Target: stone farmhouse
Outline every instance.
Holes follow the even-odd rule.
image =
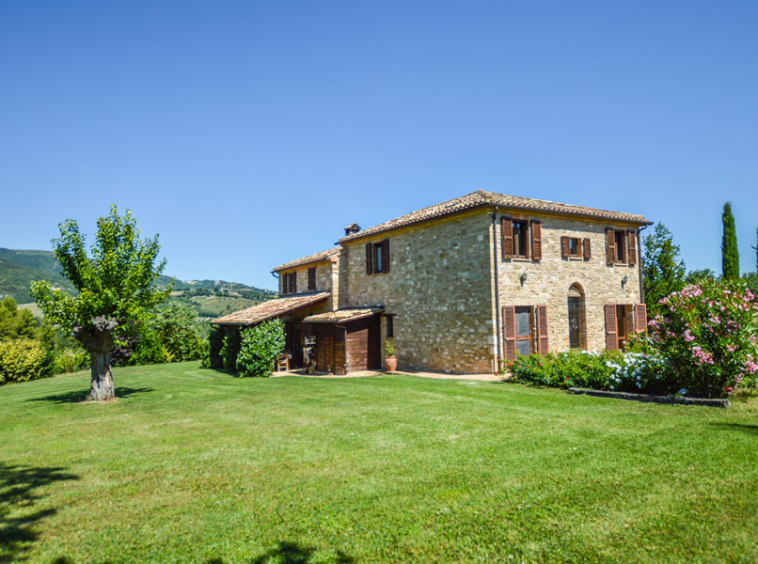
[[[304,365],[304,349],[315,362],[317,370],[339,374],[382,367],[385,340],[393,342],[400,369],[455,373],[489,373],[517,355],[574,349],[597,350],[622,348],[629,335],[646,328],[646,311],[643,303],[640,258],[640,231],[652,223],[642,216],[520,197],[477,191],[362,230],[355,224],[348,226],[336,247],[277,266],[272,272],[279,277],[279,298],[213,320],[215,324],[230,329],[252,326],[277,316],[285,322],[288,351],[293,369]]]

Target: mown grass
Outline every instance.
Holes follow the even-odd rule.
[[[357,379],[236,379],[224,373],[199,369],[197,363],[116,369],[115,378],[122,399],[108,405],[78,403],[89,385],[86,373],[0,388],[0,562],[300,563],[439,562],[758,562],[758,403],[741,403],[729,409],[654,405],[567,395],[561,391],[513,385],[389,376]]]

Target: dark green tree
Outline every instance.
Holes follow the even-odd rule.
[[[706,268],[707,269],[695,270],[691,271],[686,275],[685,280],[686,285],[696,284],[700,282],[705,279],[717,279],[718,275],[710,269]]]
[[[14,299],[10,297],[8,297],[0,301],[0,342],[21,339],[33,339],[37,336],[38,325],[31,311],[23,308],[19,309]]]
[[[734,280],[738,279],[740,275],[739,266],[739,257],[734,219],[731,208],[731,203],[725,203],[722,218],[723,227],[722,246],[722,275],[724,279]]]
[[[112,206],[109,215],[98,219],[96,239],[89,257],[85,248],[85,238],[80,232],[76,221],[69,219],[59,225],[61,238],[53,240],[54,255],[61,265],[64,274],[72,283],[78,292],[75,298],[53,289],[47,281],[33,281],[30,292],[47,318],[62,327],[69,328],[75,338],[90,355],[91,379],[90,400],[108,400],[115,396],[111,367],[111,351],[115,343],[114,332],[118,327],[142,321],[150,316],[151,310],[169,296],[171,287],[161,291],[155,290],[155,282],[165,266],[165,260],[157,263],[160,248],[157,235],[152,239],[141,240],[135,221],[128,210],[122,217],[118,215],[116,206]]]
[[[645,301],[650,316],[660,313],[660,307],[659,300],[673,292],[681,290],[685,284],[685,265],[680,256],[680,248],[673,243],[673,236],[669,229],[662,223],[658,223],[651,234],[646,236],[643,242],[642,270]]]

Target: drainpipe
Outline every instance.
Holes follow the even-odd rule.
[[[271,275],[275,278],[277,279],[277,294],[279,294],[280,283],[279,282],[280,277],[278,273],[274,271],[271,271]]]
[[[495,298],[496,322],[495,362],[496,362],[494,373],[497,373],[500,367],[499,363],[500,357],[500,311],[499,280],[499,270],[498,266],[499,260],[497,252],[497,245],[496,226],[497,216],[499,212],[499,207],[496,205],[493,215],[492,222],[493,244],[494,273],[495,275]]]
[[[637,239],[638,237],[637,247],[639,250],[639,259],[638,263],[639,271],[639,277],[640,303],[644,303],[644,289],[643,284],[642,261],[642,245],[641,232],[649,227],[649,225],[643,225],[637,232]]]

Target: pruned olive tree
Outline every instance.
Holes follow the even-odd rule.
[[[136,223],[128,209],[123,216],[118,215],[116,206],[112,206],[108,217],[98,218],[96,240],[89,257],[86,251],[84,235],[80,234],[77,222],[69,219],[59,225],[61,237],[53,240],[54,254],[65,274],[79,292],[74,298],[56,289],[52,289],[47,281],[32,282],[30,292],[47,318],[60,326],[70,328],[73,335],[91,355],[91,387],[88,399],[95,401],[108,400],[115,396],[111,367],[111,352],[115,343],[114,331],[119,327],[142,320],[149,315],[151,309],[166,299],[172,289],[157,290],[155,284],[165,265],[165,260],[157,263],[160,248],[157,235],[152,239],[140,239]]]

